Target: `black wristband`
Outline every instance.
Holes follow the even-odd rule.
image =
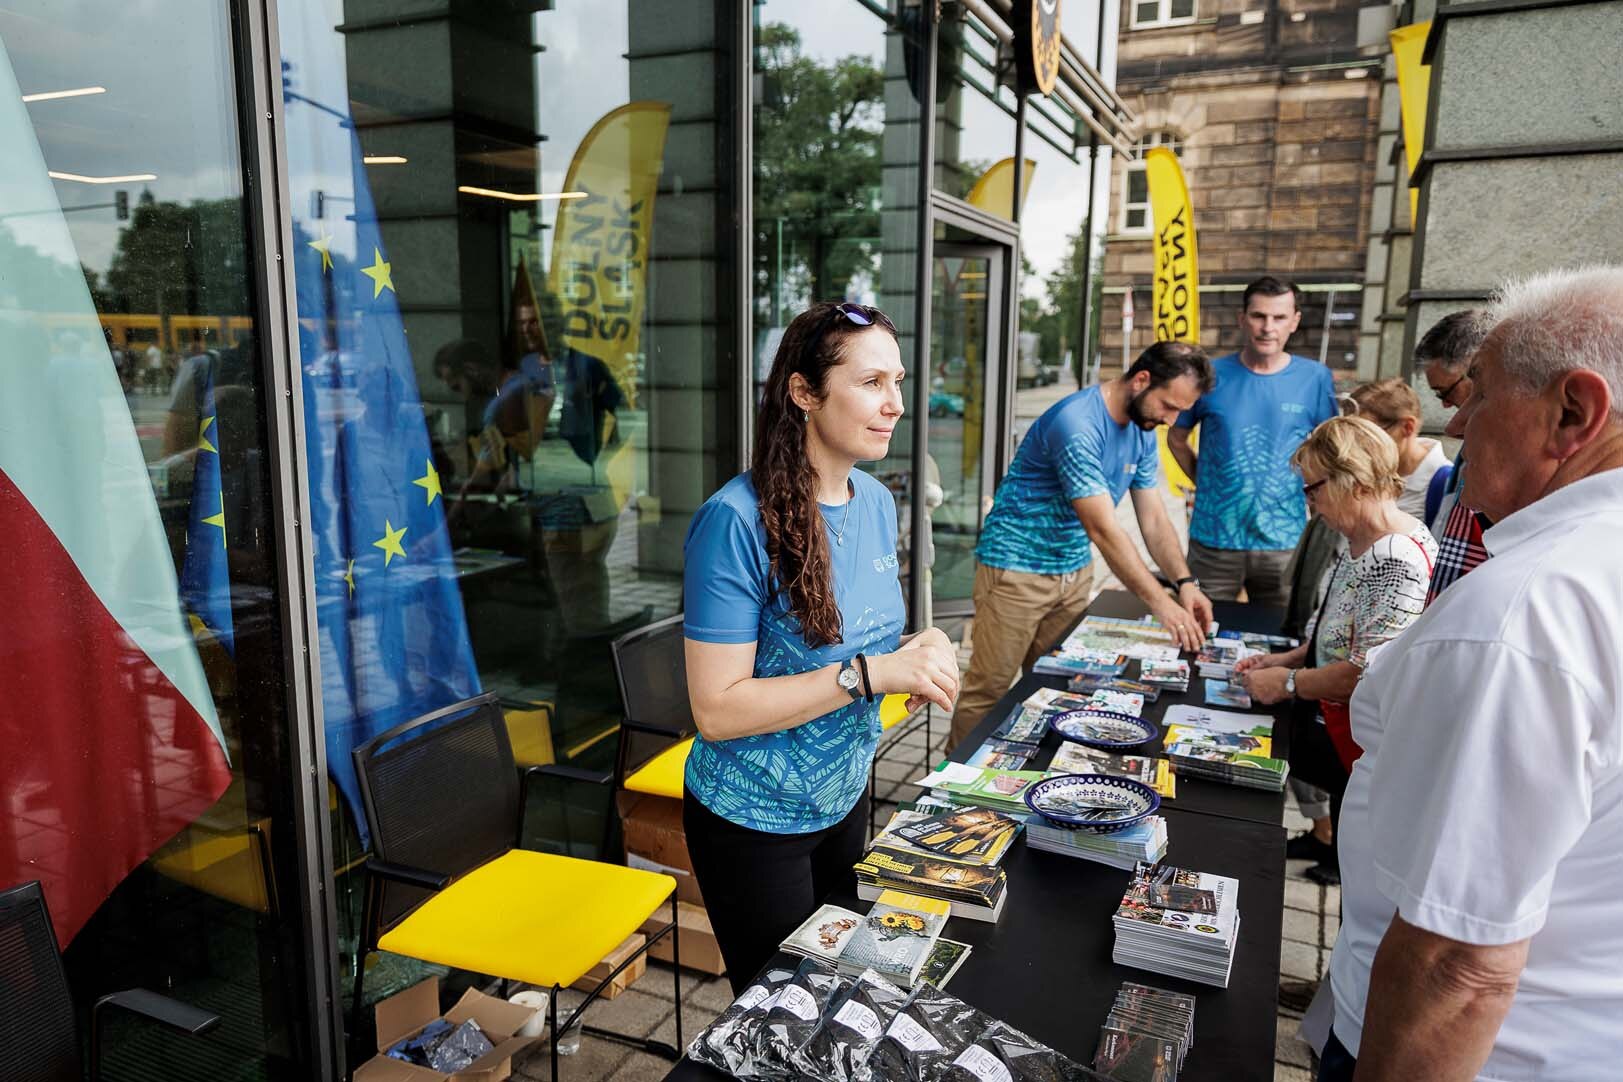
[[[871,704],[874,700],[873,693],[870,681],[867,660],[861,652],[854,655],[861,673],[865,700]]]
[[[1200,588],[1200,581],[1195,575],[1188,575],[1177,580],[1174,584],[1175,590],[1180,588],[1186,584],[1193,584]]]

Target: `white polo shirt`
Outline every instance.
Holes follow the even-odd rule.
[[[1480,1079],[1559,1082],[1623,1076],[1623,468],[1572,484],[1497,523],[1483,538],[1492,558],[1448,590],[1407,631],[1374,654],[1351,702],[1352,734],[1366,752],[1352,771],[1340,818],[1343,920],[1330,967],[1336,1009],[1334,1032],[1351,1053],[1358,1054],[1372,959],[1396,909],[1411,924],[1454,940],[1489,946],[1531,938],[1526,968]]]

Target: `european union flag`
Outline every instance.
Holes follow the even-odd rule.
[[[184,607],[210,631],[228,652],[234,653],[234,625],[232,616],[228,554],[230,534],[225,510],[220,455],[220,435],[215,403],[213,364],[206,363],[198,367],[192,384],[197,397],[199,432],[194,459],[193,487],[189,514],[185,556],[180,577],[180,593]]]
[[[336,185],[294,215],[295,263],[328,770],[354,810],[364,844],[369,844],[350,752],[354,747],[400,722],[479,693],[437,471],[393,282],[393,267],[381,236],[358,144],[347,117],[289,91],[287,109],[291,172]]]

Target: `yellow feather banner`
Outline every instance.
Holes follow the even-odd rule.
[[[1178,157],[1167,147],[1154,147],[1145,154],[1146,174],[1155,227],[1153,251],[1154,259],[1153,309],[1155,341],[1176,340],[1199,344],[1199,304],[1196,235],[1190,198]]]
[[[1407,167],[1412,178],[1424,148],[1430,77],[1430,65],[1421,62],[1431,23],[1427,21],[1397,28],[1389,33],[1394,55],[1400,97],[1402,129]],[[1418,188],[1412,186],[1408,188],[1411,226],[1417,217]]]

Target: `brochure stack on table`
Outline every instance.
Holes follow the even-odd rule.
[[[1239,928],[1238,883],[1235,879],[1159,864],[1140,864],[1113,920],[1116,936],[1113,959],[1117,963],[1219,987],[1227,987]]]
[[[1027,845],[1033,849],[1086,859],[1124,870],[1133,870],[1139,863],[1159,861],[1166,854],[1167,830],[1165,819],[1158,815],[1153,815],[1129,828],[1113,833],[1102,834],[1083,829],[1070,830],[1048,824],[1041,816],[1032,815],[1027,823]]]

